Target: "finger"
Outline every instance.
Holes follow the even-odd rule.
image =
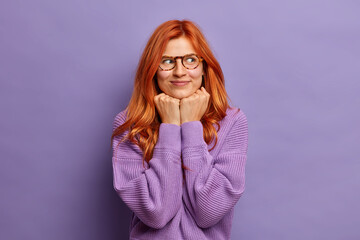
[[[159,97],[166,95],[164,93],[160,93],[160,94],[154,96],[154,100],[155,99],[161,98]]]
[[[171,99],[176,99],[176,98],[169,96],[167,96]]]
[[[206,96],[206,94],[207,93],[203,92],[202,88],[201,90],[197,90],[197,94],[200,96]]]
[[[165,94],[161,96],[160,97],[161,100],[165,100],[169,99],[169,96]]]
[[[204,93],[208,96],[210,96],[210,95],[203,86],[201,89],[203,93]]]

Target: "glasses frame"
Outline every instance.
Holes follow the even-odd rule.
[[[183,56],[173,56],[175,57],[169,56],[165,56],[167,55],[162,56],[162,58],[169,58],[173,60],[174,60],[175,64],[173,65],[175,66],[169,69],[162,69],[159,63],[159,69],[163,71],[168,71],[173,70],[176,66],[176,61],[179,57],[181,60],[181,62],[184,67],[189,70],[192,70],[197,68],[204,59],[201,57],[200,57],[196,54],[190,53],[192,54],[187,54]],[[183,61],[184,57],[188,57],[186,56],[196,56],[199,60],[199,62],[197,66],[193,68],[189,68],[184,65]]]

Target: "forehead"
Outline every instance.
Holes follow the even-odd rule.
[[[186,37],[179,37],[181,38],[172,39],[169,41],[163,54],[163,55],[172,56],[181,56],[192,53],[196,53],[192,44]]]

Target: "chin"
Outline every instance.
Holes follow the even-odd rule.
[[[189,97],[192,93],[187,93],[183,92],[185,93],[175,93],[168,96],[170,96],[174,98],[176,98],[180,100],[183,98]]]

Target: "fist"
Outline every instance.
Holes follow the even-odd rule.
[[[164,93],[159,94],[154,97],[154,102],[157,110],[160,116],[162,123],[166,123],[175,124],[179,126],[180,126],[180,107],[179,109],[180,104],[180,100],[169,96]]]
[[[205,113],[208,107],[209,100],[210,98],[210,94],[206,91],[204,87],[201,87],[201,89],[199,89],[194,93],[188,97],[186,98],[181,99],[180,104],[180,124],[191,121],[200,121],[202,117]]]

